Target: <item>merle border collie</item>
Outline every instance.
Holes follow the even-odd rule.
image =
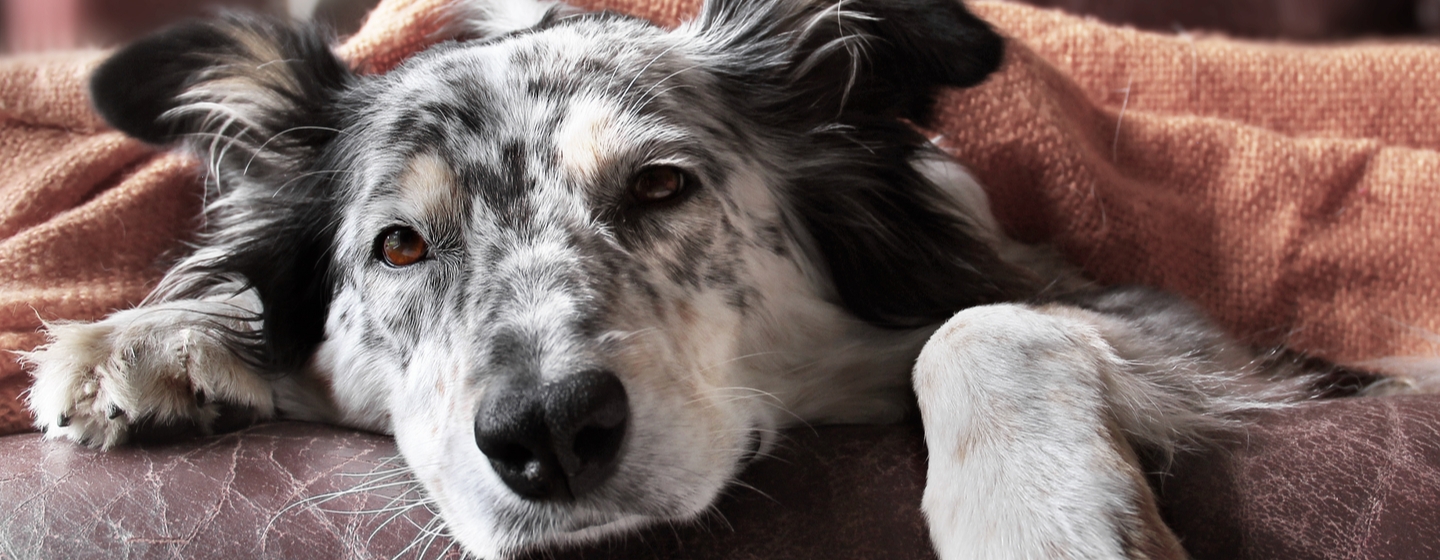
[[[1315,376],[1290,375],[1294,363],[1234,342],[1187,303],[1150,289],[1092,287],[1043,249],[1013,242],[997,226],[980,185],[922,135],[941,89],[978,85],[1002,63],[1004,41],[956,0],[708,0],[695,19],[672,30],[616,13],[585,13],[555,2],[460,2],[448,39],[383,75],[356,75],[332,53],[322,33],[286,23],[234,16],[171,28],[118,51],[93,74],[94,105],[112,126],[147,143],[185,148],[206,162],[203,229],[145,302],[97,322],[49,324],[50,344],[27,356],[36,380],[27,401],[47,435],[108,449],[157,426],[189,425],[206,432],[238,410],[254,418],[302,419],[390,433],[453,536],[474,556],[501,559],[535,547],[587,541],[648,524],[689,520],[704,512],[744,466],[776,444],[777,430],[798,423],[883,423],[919,411],[930,456],[923,508],[940,558],[1180,558],[1186,555],[1160,518],[1137,457],[1173,450],[1238,425],[1237,414],[1314,396]]]

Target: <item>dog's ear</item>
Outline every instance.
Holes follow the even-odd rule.
[[[187,137],[221,138],[255,145],[269,143],[266,148],[273,151],[318,145],[334,134],[333,99],[352,77],[347,67],[331,52],[323,35],[314,30],[268,20],[232,15],[220,20],[186,22],[140,40],[118,51],[100,66],[91,77],[90,90],[93,106],[106,121],[121,131],[152,144],[165,145]]]
[[[987,24],[969,12],[959,0],[709,0],[698,19],[683,31],[698,35],[701,53],[712,69],[782,96],[774,102],[790,109],[808,108],[811,119],[847,121],[846,115],[897,117],[927,125],[937,88],[945,86],[969,87],[980,83],[1001,65],[1005,41]]]
[[[340,168],[332,149],[345,122],[343,95],[356,78],[328,47],[327,37],[315,30],[284,22],[230,15],[221,20],[186,23],[160,32],[121,49],[94,71],[90,85],[94,107],[115,128],[154,145],[186,144],[207,162],[205,225],[196,242],[200,249],[176,265],[151,297],[166,300],[204,297],[218,286],[239,277],[256,290],[263,304],[263,333],[257,338],[244,333],[234,334],[235,346],[246,358],[276,369],[298,367],[320,341],[329,300],[328,255],[333,242],[333,205]]]
[[[557,17],[582,11],[564,3],[552,0],[472,0],[453,4],[451,8],[456,12],[444,32],[448,36],[462,40],[485,39],[537,26]]]
[[[937,90],[943,86],[975,86],[997,69],[1003,57],[1003,39],[956,0],[709,0],[698,19],[677,31],[691,48],[686,51],[717,76],[741,115],[750,115],[774,136],[767,153],[778,173],[786,176],[785,205],[818,260],[825,265],[841,304],[860,319],[883,327],[912,328],[939,323],[965,307],[1023,298],[1034,293],[1033,277],[1004,262],[956,202],[914,166],[932,147],[912,125],[928,125]]]

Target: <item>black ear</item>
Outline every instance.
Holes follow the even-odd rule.
[[[813,248],[814,257],[825,264],[841,305],[859,318],[882,327],[913,328],[939,323],[965,307],[1024,298],[1034,293],[1034,280],[1024,271],[1005,263],[946,193],[915,168],[922,157],[940,157],[912,125],[927,125],[939,87],[973,86],[997,69],[1004,53],[1003,39],[956,0],[710,0],[698,20],[677,32],[693,34],[701,62],[717,74],[739,114],[754,118],[752,127],[771,137],[765,155],[779,176],[787,177],[785,204]]]
[[[809,108],[814,119],[843,121],[850,114],[904,118],[922,126],[928,122],[936,89],[945,86],[967,87],[979,84],[998,68],[1003,58],[1004,41],[990,26],[969,12],[959,0],[710,0],[695,25],[710,51],[707,56],[725,73],[772,87],[782,85],[785,99],[776,101],[794,109]]]
[[[100,66],[91,77],[91,94],[96,110],[117,129],[153,144],[185,143],[206,162],[206,216],[193,253],[175,265],[151,296],[154,301],[204,297],[241,279],[258,293],[263,305],[261,333],[233,333],[232,349],[265,367],[282,371],[302,364],[320,341],[331,294],[328,261],[333,242],[334,205],[342,163],[335,145],[346,120],[343,98],[356,78],[329,48],[326,36],[312,29],[269,20],[227,15],[225,19],[181,24],[125,47]]]
[[[335,96],[352,78],[348,69],[330,50],[325,36],[315,31],[269,20],[232,15],[220,20],[189,22],[164,30],[121,49],[95,70],[90,83],[91,100],[99,114],[116,129],[152,144],[168,144],[188,134],[218,135],[240,141],[268,140],[270,135],[296,126],[333,127],[328,110]]]

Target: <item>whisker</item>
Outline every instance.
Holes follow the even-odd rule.
[[[246,163],[241,172],[242,176],[248,175],[249,168],[256,158],[263,153],[270,143],[282,136],[291,132],[306,130],[313,130],[333,132],[339,134],[345,134],[341,130],[329,127],[315,126],[296,126],[277,132],[254,149],[249,159]]]
[[[644,75],[647,70],[656,62],[674,49],[682,44],[677,42],[659,53],[637,72],[621,93],[620,98],[623,99],[627,97],[629,92],[639,78]]]
[[[420,544],[423,539],[424,538],[418,535],[415,539],[412,539],[411,543],[393,556],[392,555],[392,560],[400,558]],[[439,522],[440,518],[438,517],[434,517],[422,527],[418,527],[423,534],[426,531],[432,526]]]
[[[662,85],[670,79],[682,73],[701,67],[703,64],[697,63],[688,67],[675,71],[653,84],[644,92],[639,97],[636,103],[632,104],[634,109],[643,109],[649,102],[670,91],[683,88],[688,88],[691,86],[683,85],[663,90],[652,97],[650,95],[656,88]]]

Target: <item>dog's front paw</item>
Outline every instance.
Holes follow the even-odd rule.
[[[109,447],[123,442],[128,431],[128,418],[113,398],[107,371],[119,365],[110,363],[116,358],[109,341],[114,329],[104,322],[53,324],[46,328],[50,343],[22,357],[32,366],[34,383],[29,392],[28,405],[36,417],[36,425],[51,437],[65,437],[89,446]]]
[[[187,323],[167,312],[146,316],[143,309],[118,313],[97,323],[60,323],[47,325],[48,344],[22,357],[30,365],[35,379],[27,401],[39,427],[51,438],[64,437],[91,447],[110,448],[123,443],[139,430],[151,429],[162,432],[193,431],[209,433],[225,403],[239,405],[264,417],[274,409],[268,385],[251,371],[236,354],[218,343],[204,327]]]

